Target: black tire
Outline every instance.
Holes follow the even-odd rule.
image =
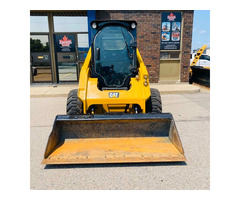
[[[151,88],[150,91],[151,91],[151,95],[149,99],[147,100],[146,105],[146,113],[162,113],[162,103],[160,93],[157,89]]]
[[[77,95],[78,91],[78,89],[73,89],[75,90],[71,90],[68,95],[67,101],[67,105],[66,109],[67,115],[78,115],[83,113],[83,108],[81,107],[83,107],[82,103],[79,99]]]

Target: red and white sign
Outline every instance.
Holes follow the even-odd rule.
[[[64,47],[68,47],[72,44],[72,40],[68,39],[69,38],[64,35],[64,36],[60,41],[59,39],[59,44],[63,45],[61,46]]]
[[[174,21],[176,17],[173,13],[169,13],[171,14],[167,16],[168,20],[170,21]]]

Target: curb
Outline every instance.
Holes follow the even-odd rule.
[[[35,98],[50,97],[67,97],[68,94],[33,94],[35,95],[30,95],[30,98]]]
[[[200,92],[200,88],[198,89],[193,90],[189,91],[188,90],[176,91],[163,91],[159,90],[160,92],[160,94],[192,94],[199,93]]]
[[[177,86],[174,90],[174,86],[167,86],[151,85],[151,88],[154,88],[159,90],[160,92],[160,94],[192,94],[200,92],[200,87],[194,86],[186,86],[188,87],[187,89],[185,88],[181,89],[181,87]],[[79,86],[74,86],[72,87],[67,87],[64,89],[62,88],[60,89],[64,91],[56,91],[55,87],[52,87],[47,90],[42,90],[42,92],[37,92],[38,89],[32,88],[30,89],[35,90],[31,95],[31,90],[30,93],[30,98],[34,98],[49,97],[67,97],[68,93],[71,89],[77,88]]]

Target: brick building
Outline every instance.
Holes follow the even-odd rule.
[[[93,20],[135,20],[137,23],[137,45],[150,76],[150,82],[157,83],[157,82],[168,83],[188,82],[192,38],[193,16],[193,11],[166,11],[156,10],[152,11],[148,10],[140,11],[98,10],[96,11],[31,11],[31,35],[32,41],[36,42],[36,39],[40,39],[41,43],[45,43],[45,46],[49,45],[48,51],[43,56],[41,50],[34,53],[31,49],[32,58],[35,59],[41,58],[48,54],[48,64],[41,67],[37,66],[41,61],[35,63],[32,67],[31,82],[53,82],[57,83],[67,81],[78,81],[79,70],[84,60],[84,58],[91,42],[90,23]],[[67,60],[67,56],[57,52],[55,45],[56,39],[66,36],[76,43],[72,51],[71,60]],[[45,16],[46,31],[42,31],[38,28],[34,28],[34,23]],[[79,28],[73,28],[69,19],[78,20],[72,24],[79,24]],[[41,80],[44,76],[37,77],[41,72],[49,75],[47,80]],[[34,75],[36,67],[38,69],[38,73]],[[46,38],[42,38],[45,34]],[[61,24],[62,20],[65,23]],[[65,24],[65,29],[63,24]]]

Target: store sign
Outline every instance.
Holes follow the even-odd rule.
[[[161,34],[161,50],[180,50],[181,31],[181,12],[162,12]]]
[[[75,52],[75,39],[74,35],[58,35],[54,36],[56,37],[55,41],[56,47],[57,52]]]
[[[72,43],[72,40],[68,39],[68,38],[65,34],[63,38],[59,40],[59,44],[63,46],[61,47],[65,47],[69,48]]]

